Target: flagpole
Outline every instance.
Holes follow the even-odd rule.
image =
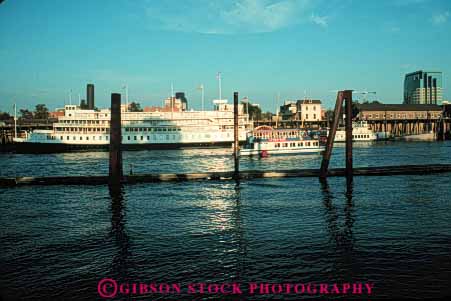
[[[219,100],[222,100],[222,94],[221,79],[221,72],[218,72],[217,77],[218,77],[219,91]]]
[[[15,138],[17,138],[17,106],[15,102],[14,104],[14,130]]]
[[[204,86],[202,83],[201,88],[202,105],[202,111],[204,111]]]

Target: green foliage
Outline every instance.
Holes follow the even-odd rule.
[[[37,119],[47,119],[49,115],[48,110],[45,104],[37,104],[35,108],[34,114],[34,118]]]
[[[140,104],[136,102],[133,102],[129,104],[128,110],[131,112],[142,112],[143,110],[140,105]]]
[[[27,109],[20,109],[20,113],[21,117],[19,118],[24,119],[28,120],[33,119],[33,113],[31,112]]]
[[[0,120],[8,120],[12,119],[12,115],[11,117],[7,112],[1,112],[0,110]]]

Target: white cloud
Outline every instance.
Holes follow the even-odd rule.
[[[328,26],[328,20],[327,22],[328,17],[326,16],[319,16],[312,13],[311,17],[311,21],[315,24],[325,28],[326,27]]]
[[[437,25],[441,24],[446,23],[450,15],[449,11],[445,11],[445,12],[440,13],[432,16],[432,22]]]
[[[223,1],[199,0],[185,0],[170,3],[162,6],[162,2],[157,3],[153,1],[146,2],[145,12],[151,27],[161,29],[175,31],[194,32],[212,34],[253,33],[266,32],[272,32],[298,24],[305,23],[310,21],[321,26],[327,26],[327,17],[315,16],[314,20],[308,18],[318,1],[308,0],[245,0]]]

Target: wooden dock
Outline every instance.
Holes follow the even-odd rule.
[[[228,171],[224,172],[188,173],[181,174],[169,173],[165,173],[124,175],[121,181],[124,184],[151,183],[160,182],[204,181],[225,181],[234,179],[234,171]],[[0,178],[0,187],[17,187],[31,185],[104,185],[108,184],[110,180],[108,176],[60,176],[56,177],[16,177],[18,178],[4,177]],[[406,175],[422,175],[440,173],[451,173],[451,164],[435,164],[433,165],[415,165],[393,166],[367,167],[353,168],[353,176],[383,176]],[[282,178],[305,177],[319,177],[320,173],[320,169],[289,169],[291,170],[258,171],[252,170],[244,171],[240,171],[240,180],[248,180],[262,178]],[[337,177],[346,176],[346,168],[337,168],[328,170],[328,177]]]

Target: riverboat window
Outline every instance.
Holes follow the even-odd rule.
[[[141,136],[141,140],[143,140],[143,136]]]
[[[166,140],[169,140],[169,135],[166,135]]]
[[[109,136],[105,136],[106,139],[104,140],[109,140]]]
[[[130,136],[127,136],[127,140],[130,140]]]
[[[60,136],[60,140],[63,140],[63,136]]]
[[[313,144],[314,146],[318,146],[318,142],[314,142]]]
[[[90,137],[86,136],[86,140],[89,140],[89,138]]]
[[[93,135],[92,140],[95,140],[95,136],[94,137]]]
[[[306,142],[306,146],[310,146],[310,142]]]
[[[147,136],[147,140],[151,140],[149,138],[151,137]]]
[[[70,137],[68,136],[67,135],[66,140],[70,140]]]
[[[283,147],[288,147],[288,143],[283,143]]]
[[[313,114],[313,118],[316,119],[316,114]]]
[[[304,115],[307,116],[304,118],[308,119],[308,117],[309,119],[308,114]]]
[[[134,136],[134,140],[137,140],[137,136]]]
[[[80,135],[80,140],[82,140],[82,137]]]
[[[298,143],[298,146],[303,147],[303,142],[299,142],[301,143]]]
[[[369,113],[368,118],[372,118],[372,114],[370,114]]]
[[[290,147],[295,147],[297,145],[294,143],[290,143]]]
[[[281,147],[280,146],[280,143],[276,143],[275,146],[277,148]]]
[[[76,138],[77,137],[73,136],[73,140],[76,140]]]

